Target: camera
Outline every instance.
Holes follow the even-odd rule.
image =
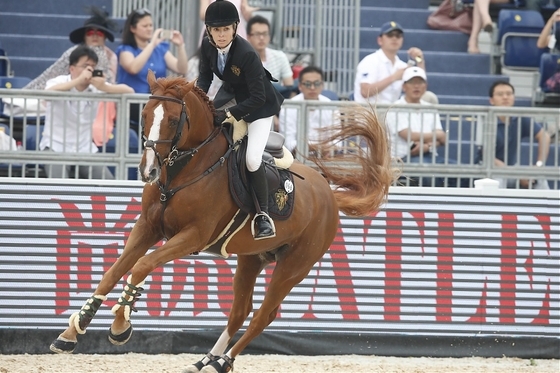
[[[171,39],[173,32],[172,30],[162,30],[160,34],[160,38],[165,39]]]
[[[420,63],[422,62],[422,57],[418,56],[414,58],[409,58],[409,61],[408,59],[407,64],[409,67],[416,66]]]
[[[93,70],[92,75],[92,77],[103,77],[103,71],[101,70]]]

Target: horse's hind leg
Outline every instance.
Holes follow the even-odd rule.
[[[322,256],[328,248],[328,244],[324,250],[317,250],[314,255],[310,253],[307,258],[301,255],[297,255],[298,251],[292,247],[290,253],[280,258],[276,265],[267,291],[261,307],[255,313],[244,334],[233,346],[227,353],[201,370],[201,373],[206,373],[227,372],[229,367],[232,367],[235,357],[242,352],[251,341],[255,338],[275,319],[279,307],[281,303],[294,287],[306,277],[313,266]]]
[[[86,302],[79,312],[74,313],[69,320],[69,325],[50,346],[51,351],[58,353],[72,353],[77,345],[77,335],[85,333],[88,326],[108,294],[116,285],[119,281],[147,251],[150,247],[156,243],[160,238],[155,236],[152,231],[142,224],[143,220],[138,220],[131,232],[122,254],[105,274],[90,298]]]
[[[254,255],[252,256],[238,256],[236,270],[233,283],[234,297],[227,326],[226,328],[210,351],[206,356],[196,363],[187,367],[182,373],[198,373],[203,367],[216,360],[224,353],[229,343],[235,334],[242,326],[252,309],[254,287],[256,282],[257,276],[268,262],[264,261],[260,255]]]

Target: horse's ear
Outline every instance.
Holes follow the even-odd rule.
[[[156,87],[157,81],[156,83],[156,78],[154,72],[150,69],[149,69],[147,77],[148,82],[150,87],[150,91],[153,93]]]
[[[189,91],[193,89],[195,85],[196,81],[197,80],[194,80],[190,82],[189,81],[186,87]]]

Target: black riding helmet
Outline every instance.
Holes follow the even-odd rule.
[[[207,34],[210,41],[214,44],[213,40],[210,33],[210,27],[221,27],[229,25],[233,25],[234,29],[234,38],[235,38],[238,25],[240,21],[239,15],[237,9],[234,4],[226,0],[217,0],[208,6],[205,15],[205,22]]]

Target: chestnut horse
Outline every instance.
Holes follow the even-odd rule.
[[[146,277],[159,266],[176,259],[200,252],[222,235],[239,209],[228,190],[228,162],[232,162],[232,146],[224,129],[213,125],[214,107],[202,90],[181,78],[156,78],[150,71],[148,78],[152,94],[141,114],[145,147],[138,170],[145,184],[142,196],[142,211],[132,230],[120,257],[105,274],[94,292],[81,309],[70,317],[69,327],[51,344],[51,350],[60,353],[72,353],[77,343],[77,334],[83,334],[106,296],[130,270],[122,295],[112,310],[115,316],[109,331],[109,340],[115,344],[126,344],[132,333],[130,315]],[[226,328],[209,353],[198,362],[187,367],[186,372],[226,372],[232,369],[234,358],[275,319],[279,306],[295,285],[301,282],[329,248],[337,231],[340,211],[351,216],[365,216],[376,210],[385,201],[390,185],[394,179],[384,125],[379,125],[374,112],[358,106],[344,116],[344,125],[336,126],[336,135],[332,139],[359,136],[366,141],[369,149],[350,156],[360,167],[351,170],[327,166],[315,159],[319,171],[296,161],[290,168],[294,175],[293,213],[288,219],[276,221],[276,237],[264,240],[254,241],[249,224],[245,224],[228,239],[227,254],[237,254],[237,267],[233,281],[234,296]],[[264,267],[272,262],[276,264],[264,299],[241,338],[227,351],[228,344],[252,311],[254,287],[257,277]],[[149,249],[165,237],[166,243],[146,255]],[[172,167],[180,159],[188,159],[177,169]]]

